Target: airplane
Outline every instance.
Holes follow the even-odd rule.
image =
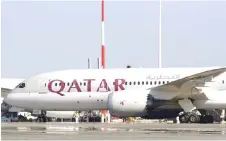
[[[15,88],[4,100],[8,103],[15,106],[23,108],[56,111],[79,111],[102,110],[108,110],[112,116],[121,117],[133,117],[156,118],[171,118],[175,117],[182,112],[179,116],[180,123],[213,123],[213,114],[208,114],[207,111],[214,109],[226,109],[226,67],[197,67],[195,68],[133,68],[127,69],[123,68],[107,69],[92,69],[70,70],[66,70],[43,73],[26,79]]]
[[[7,97],[8,94],[19,84],[25,80],[26,79],[18,78],[1,78],[1,110],[6,111],[14,112],[17,111],[17,112],[26,111],[26,109],[15,107],[12,106],[4,102],[4,98]],[[56,118],[54,117],[61,118],[73,118],[73,117],[75,113],[75,111],[46,111],[46,116],[49,117]],[[32,110],[28,111],[31,112],[32,112]]]

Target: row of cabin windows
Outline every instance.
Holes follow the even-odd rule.
[[[145,81],[140,82],[140,81],[136,82],[125,82],[125,85],[146,85],[144,84],[148,85],[151,84],[149,85],[154,85],[158,84],[161,85],[162,84],[163,85],[169,83],[169,81],[153,81],[155,82],[151,81],[150,82],[148,81],[147,80],[145,84]],[[83,82],[80,82],[80,86],[84,85],[85,86],[86,86],[86,82],[82,83]],[[61,83],[57,83],[55,83],[55,86],[57,86],[57,84],[59,84],[60,87],[61,85]],[[68,81],[67,86],[70,86],[70,84]],[[222,82],[223,85],[225,83],[223,79]],[[115,85],[115,82],[113,82],[113,85]]]
[[[160,84],[158,85],[164,84],[162,85],[169,83],[169,81],[153,81],[155,82],[151,81],[150,82],[148,81],[145,82],[145,81],[140,82],[140,81],[136,82],[125,82],[125,85],[155,85]],[[81,82],[79,83],[81,87],[82,85],[85,86],[87,85],[87,82],[81,83],[83,82]],[[55,83],[55,86],[61,86],[61,83]],[[66,85],[69,86],[71,86],[71,83],[68,82]],[[115,82],[113,82],[113,85],[115,85]],[[45,85],[46,87],[46,84]]]
[[[146,84],[145,81],[140,82],[140,81],[136,82],[125,82],[125,85],[146,85],[144,84],[149,85],[149,84],[151,85],[155,84],[153,85],[160,84],[158,85],[164,84],[162,85],[169,83],[169,81],[157,81],[159,82],[155,81],[154,82],[152,81],[146,81]],[[15,88],[25,88],[25,83],[21,83]],[[80,86],[82,86],[82,85],[86,86],[86,82],[82,83],[83,82],[80,82]],[[59,84],[60,87],[61,85],[61,83],[57,83],[55,83],[55,86],[57,86],[57,84]],[[225,80],[222,80],[222,84],[226,83],[225,82]],[[68,81],[67,86],[70,86],[70,84]],[[113,81],[113,85],[116,85],[114,83]],[[46,82],[45,85],[46,87]]]

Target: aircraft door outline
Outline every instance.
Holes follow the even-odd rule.
[[[47,85],[44,81],[40,81],[39,84],[38,90],[38,94],[47,94],[47,89],[46,85]]]

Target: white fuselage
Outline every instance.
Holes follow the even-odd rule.
[[[25,80],[21,86],[14,89],[11,94],[9,94],[6,101],[11,104],[22,108],[46,110],[71,111],[82,110],[80,111],[91,110],[97,110],[108,109],[108,98],[109,94],[113,92],[117,92],[129,90],[143,90],[158,86],[163,85],[176,80],[198,73],[209,70],[214,68],[172,68],[150,69],[141,68],[119,69],[110,69],[70,70],[60,71],[42,74],[35,76]],[[226,73],[224,73],[219,76],[215,78],[213,82],[206,84],[213,89],[219,91],[226,91],[226,83],[222,83],[226,80]],[[173,106],[168,106],[168,108],[178,108],[178,104]],[[224,105],[222,105],[226,107],[226,100]],[[208,100],[207,98],[202,100]],[[139,97],[137,99],[139,102]]]

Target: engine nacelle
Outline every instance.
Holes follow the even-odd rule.
[[[126,90],[122,91],[114,92],[108,95],[108,108],[111,115],[118,117],[133,117],[142,116],[147,114],[147,99],[150,92],[150,90]]]

